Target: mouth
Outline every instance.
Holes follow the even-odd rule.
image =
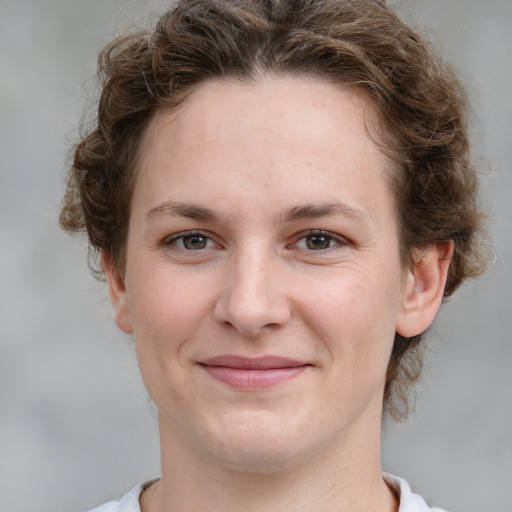
[[[278,356],[267,356],[250,358],[233,355],[223,355],[214,357],[200,362],[199,365],[214,379],[235,388],[249,390],[268,389],[295,378],[312,365],[305,362]]]

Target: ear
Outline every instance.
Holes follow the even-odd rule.
[[[413,337],[425,331],[433,322],[442,302],[449,267],[453,253],[453,242],[449,241],[430,246],[425,250],[418,254],[418,259],[413,269],[408,272],[401,311],[397,323],[396,332],[405,337]]]
[[[114,311],[114,318],[117,326],[124,332],[128,334],[132,334],[133,330],[127,297],[124,278],[113,263],[111,258],[103,251],[101,254],[101,264],[106,276],[108,284],[110,296]]]

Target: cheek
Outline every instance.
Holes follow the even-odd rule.
[[[136,281],[131,283],[128,294],[134,330],[133,334],[139,369],[146,388],[159,410],[164,411],[185,407],[190,408],[193,395],[186,392],[188,385],[185,369],[189,369],[187,365],[187,348],[191,345],[190,341],[197,339],[199,327],[204,320],[207,307],[205,303],[206,297],[191,283],[162,272],[153,272],[145,275],[138,273]]]
[[[387,274],[383,271],[369,272],[363,270],[345,269],[335,275],[314,283],[308,287],[313,292],[301,303],[301,316],[316,335],[335,364],[333,369],[340,368],[344,371],[357,372],[362,368],[366,371],[372,369],[383,371],[387,365],[394,338],[397,318],[400,290],[398,274],[394,275],[391,269]]]
[[[132,282],[127,290],[129,303],[134,329],[136,344],[140,345],[140,350],[151,349],[166,352],[176,352],[185,341],[191,337],[208,311],[211,301],[205,289],[204,281],[195,284],[195,280],[168,272],[163,268],[145,273],[135,273],[136,281]]]

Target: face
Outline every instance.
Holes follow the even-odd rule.
[[[263,470],[372,437],[380,428],[383,387],[394,336],[403,323],[414,280],[401,266],[393,200],[387,181],[387,160],[368,136],[364,125],[373,111],[364,96],[314,79],[266,78],[248,86],[226,80],[201,84],[176,111],[155,114],[143,139],[129,227],[125,273],[121,277],[105,263],[119,327],[134,334],[140,369],[147,388],[159,411],[162,435],[225,465]]]

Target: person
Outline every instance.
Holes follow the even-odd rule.
[[[468,137],[466,96],[455,75],[416,31],[406,25],[384,0],[178,0],[163,14],[154,28],[118,37],[101,52],[98,63],[102,87],[95,124],[76,146],[60,220],[64,230],[86,231],[99,276],[106,276],[118,328],[133,335],[142,378],[158,410],[161,448],[161,478],[139,485],[118,501],[99,506],[98,512],[240,511],[434,511],[402,479],[381,472],[380,439],[382,417],[407,418],[410,391],[420,375],[426,332],[442,304],[465,280],[482,274],[487,262],[484,225]]]

